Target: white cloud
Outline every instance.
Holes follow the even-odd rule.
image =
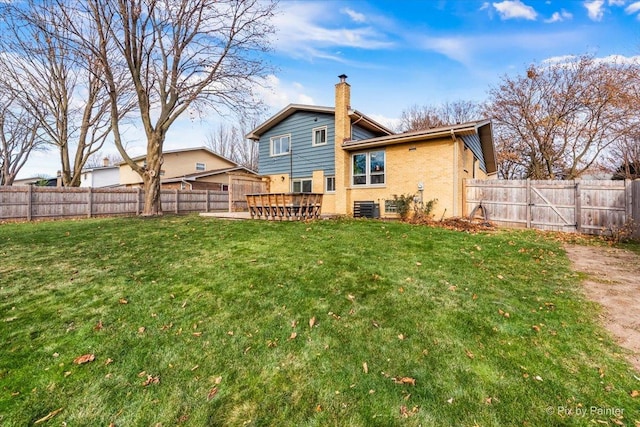
[[[284,11],[276,16],[272,22],[278,32],[273,43],[276,50],[295,57],[302,57],[310,60],[320,58],[343,62],[345,60],[335,51],[345,47],[364,49],[386,49],[395,46],[392,42],[388,41],[387,36],[376,27],[364,25],[355,25],[352,21],[339,27],[331,20],[327,20],[326,16],[335,15],[330,3],[320,2],[291,3],[287,2]],[[361,17],[359,13],[348,14],[345,8],[345,13],[353,20]],[[327,25],[332,22],[332,26]]]
[[[550,18],[545,20],[544,22],[546,23],[550,23],[561,22],[567,20],[571,20],[574,16],[569,12],[562,8],[560,12],[554,12]]]
[[[608,3],[611,6],[624,6],[626,2],[626,0],[609,0]]]
[[[255,88],[256,95],[269,107],[277,110],[282,108],[291,103],[313,105],[314,101],[312,97],[304,93],[306,89],[303,85],[297,82],[288,83],[282,82],[279,78],[274,75],[268,75],[261,83],[261,85]]]
[[[530,6],[524,4],[519,0],[505,0],[498,3],[493,3],[494,8],[497,10],[502,20],[515,19],[520,18],[530,20],[536,20],[537,16],[537,12]]]
[[[359,23],[363,23],[367,21],[366,16],[363,14],[355,11],[349,8],[342,8],[340,12],[349,16],[354,22]]]
[[[637,1],[631,4],[625,8],[625,12],[628,14],[634,14],[640,12],[640,1]]]
[[[381,114],[365,114],[370,118],[386,127],[391,130],[400,130],[402,120],[399,118],[393,118],[387,117]]]
[[[479,10],[482,11],[482,10],[486,10],[490,8],[490,3],[488,2],[484,2],[481,6]]]
[[[591,20],[598,21],[602,20],[604,12],[604,0],[594,0],[590,1],[585,1],[583,4],[587,11],[588,15]]]

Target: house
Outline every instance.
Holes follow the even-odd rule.
[[[40,186],[53,187],[60,186],[59,178],[38,177],[34,177],[24,178],[14,180],[12,186]]]
[[[117,165],[111,165],[109,159],[104,157],[102,166],[87,168],[82,169],[80,187],[91,187],[95,188],[116,187],[120,185],[120,167]]]
[[[437,199],[434,212],[437,217],[463,215],[463,180],[467,178],[484,179],[496,176],[497,168],[491,121],[487,120],[397,134],[351,107],[350,88],[345,75],[341,75],[339,83],[335,85],[335,108],[293,104],[286,107],[251,132],[247,137],[259,142],[259,174],[266,178],[271,192],[310,192],[323,193],[322,214],[341,214],[352,215],[357,202],[372,201],[379,204],[380,214],[385,217],[397,216],[394,195],[412,194],[422,201]]]
[[[217,154],[205,147],[198,147],[168,151],[163,152],[163,161],[160,173],[162,188],[177,189],[200,190],[206,189],[211,190],[228,191],[231,183],[235,180],[262,182],[260,178],[255,172],[241,166],[232,161]],[[132,170],[125,161],[119,164],[119,180],[121,185],[129,187],[142,186],[143,182],[139,174]],[[145,161],[145,156],[140,156],[132,159],[142,166]]]

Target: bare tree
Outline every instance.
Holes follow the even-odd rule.
[[[477,103],[470,101],[458,100],[460,101],[446,102],[438,106],[427,105],[423,106],[414,105],[403,111],[401,117],[401,128],[403,132],[413,131],[463,123],[479,119],[481,115],[480,107]]]
[[[79,186],[82,168],[90,157],[101,149],[111,130],[110,107],[103,82],[103,73],[100,64],[92,53],[71,44],[67,27],[56,17],[57,11],[53,0],[39,0],[25,3],[17,2],[4,3],[0,12],[3,17],[4,33],[0,43],[0,48],[5,54],[4,60],[0,62],[0,75],[9,82],[10,91],[26,105],[34,123],[41,128],[49,143],[56,147],[60,160],[62,186]]]
[[[494,119],[494,129],[500,151],[498,157],[501,177],[525,177],[535,179],[574,179],[597,165],[607,147],[625,137],[634,114],[625,100],[625,89],[632,83],[627,68],[624,64],[596,60],[589,56],[582,56],[566,62],[542,66],[531,66],[525,75],[513,78],[505,76],[499,86],[491,89],[487,110]]]
[[[272,2],[259,0],[57,0],[59,15],[64,18],[64,24],[73,35],[74,42],[93,55],[104,71],[103,80],[107,88],[110,105],[114,142],[125,162],[142,177],[145,193],[144,215],[162,214],[160,202],[160,171],[165,137],[172,124],[188,109],[203,111],[208,108],[216,110],[251,108],[258,104],[250,95],[257,78],[263,78],[269,71],[262,54],[268,47],[269,36],[273,31],[270,21],[276,5]],[[127,80],[134,88],[138,122],[143,126],[147,141],[145,162],[135,162],[128,154],[123,144],[120,122],[122,103],[117,72],[121,67],[126,70]]]
[[[42,143],[39,133],[40,130],[37,122],[26,112],[15,98],[2,89],[4,85],[0,85],[0,185],[12,185],[17,175],[28,159],[31,152],[39,148]]]
[[[258,143],[244,137],[262,121],[258,115],[251,116],[240,116],[237,124],[231,125],[220,124],[216,128],[211,130],[207,138],[207,146],[213,151],[220,155],[229,159],[242,166],[254,171],[258,170]]]

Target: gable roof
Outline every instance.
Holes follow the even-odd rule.
[[[487,174],[494,174],[497,170],[497,162],[494,147],[491,120],[480,120],[459,124],[384,136],[362,140],[355,140],[347,141],[342,144],[342,148],[347,151],[352,151],[386,146],[391,145],[429,140],[447,137],[455,138],[460,137],[464,140],[466,145],[474,146],[472,136],[477,136],[481,152],[474,153],[478,158],[480,153],[484,161],[484,165]]]
[[[219,154],[204,146],[199,147],[185,148],[181,149],[169,150],[163,150],[162,155],[177,153],[179,153],[202,150],[233,164],[239,166],[237,163]],[[146,159],[146,154],[138,156],[130,158],[135,162]],[[117,165],[121,166],[126,164],[126,161],[122,161]]]
[[[186,181],[195,181],[200,178],[228,173],[229,172],[240,171],[254,175],[258,176],[257,173],[247,168],[242,166],[228,168],[218,169],[207,171],[188,174],[181,176],[164,179],[161,180],[162,183],[166,183]]]
[[[300,104],[290,104],[246,135],[247,138],[253,140],[259,140],[261,135],[298,111],[302,111],[316,113],[335,114],[335,108]],[[386,127],[356,110],[349,109],[349,115],[352,121],[358,123],[358,125],[373,132],[385,135],[390,135],[394,133]]]

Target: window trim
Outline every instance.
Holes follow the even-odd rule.
[[[328,130],[327,126],[321,126],[312,129],[312,146],[323,146],[327,144],[328,140]],[[320,143],[316,143],[316,133],[321,131],[324,130],[325,141]]]
[[[351,168],[350,187],[383,187],[387,185],[386,166],[387,159],[386,150],[382,149],[373,150],[355,153],[351,154]],[[383,172],[373,174],[373,176],[383,176],[383,183],[372,183],[371,180],[372,175],[371,172],[371,154],[381,152],[384,154]],[[359,155],[366,155],[364,174],[354,175],[354,158]],[[365,183],[357,184],[354,181],[355,176],[360,177],[365,176]]]
[[[325,193],[335,193],[336,191],[336,184],[335,175],[328,175],[330,176],[325,176]],[[329,188],[329,180],[332,179],[333,181],[333,188],[331,191]]]
[[[291,134],[289,133],[287,134],[278,135],[271,137],[270,138],[270,156],[272,157],[285,156],[290,155],[291,151]],[[274,153],[274,141],[276,140],[280,141],[285,137],[289,139],[288,151],[280,153]]]
[[[308,193],[313,192],[313,178],[311,177],[304,177],[302,178],[296,178],[291,180],[291,192],[294,193],[306,193],[308,192],[303,191],[303,186],[305,181],[309,181],[310,183],[311,189]],[[299,182],[300,184],[300,189],[301,191],[294,191],[294,184],[296,183]]]

